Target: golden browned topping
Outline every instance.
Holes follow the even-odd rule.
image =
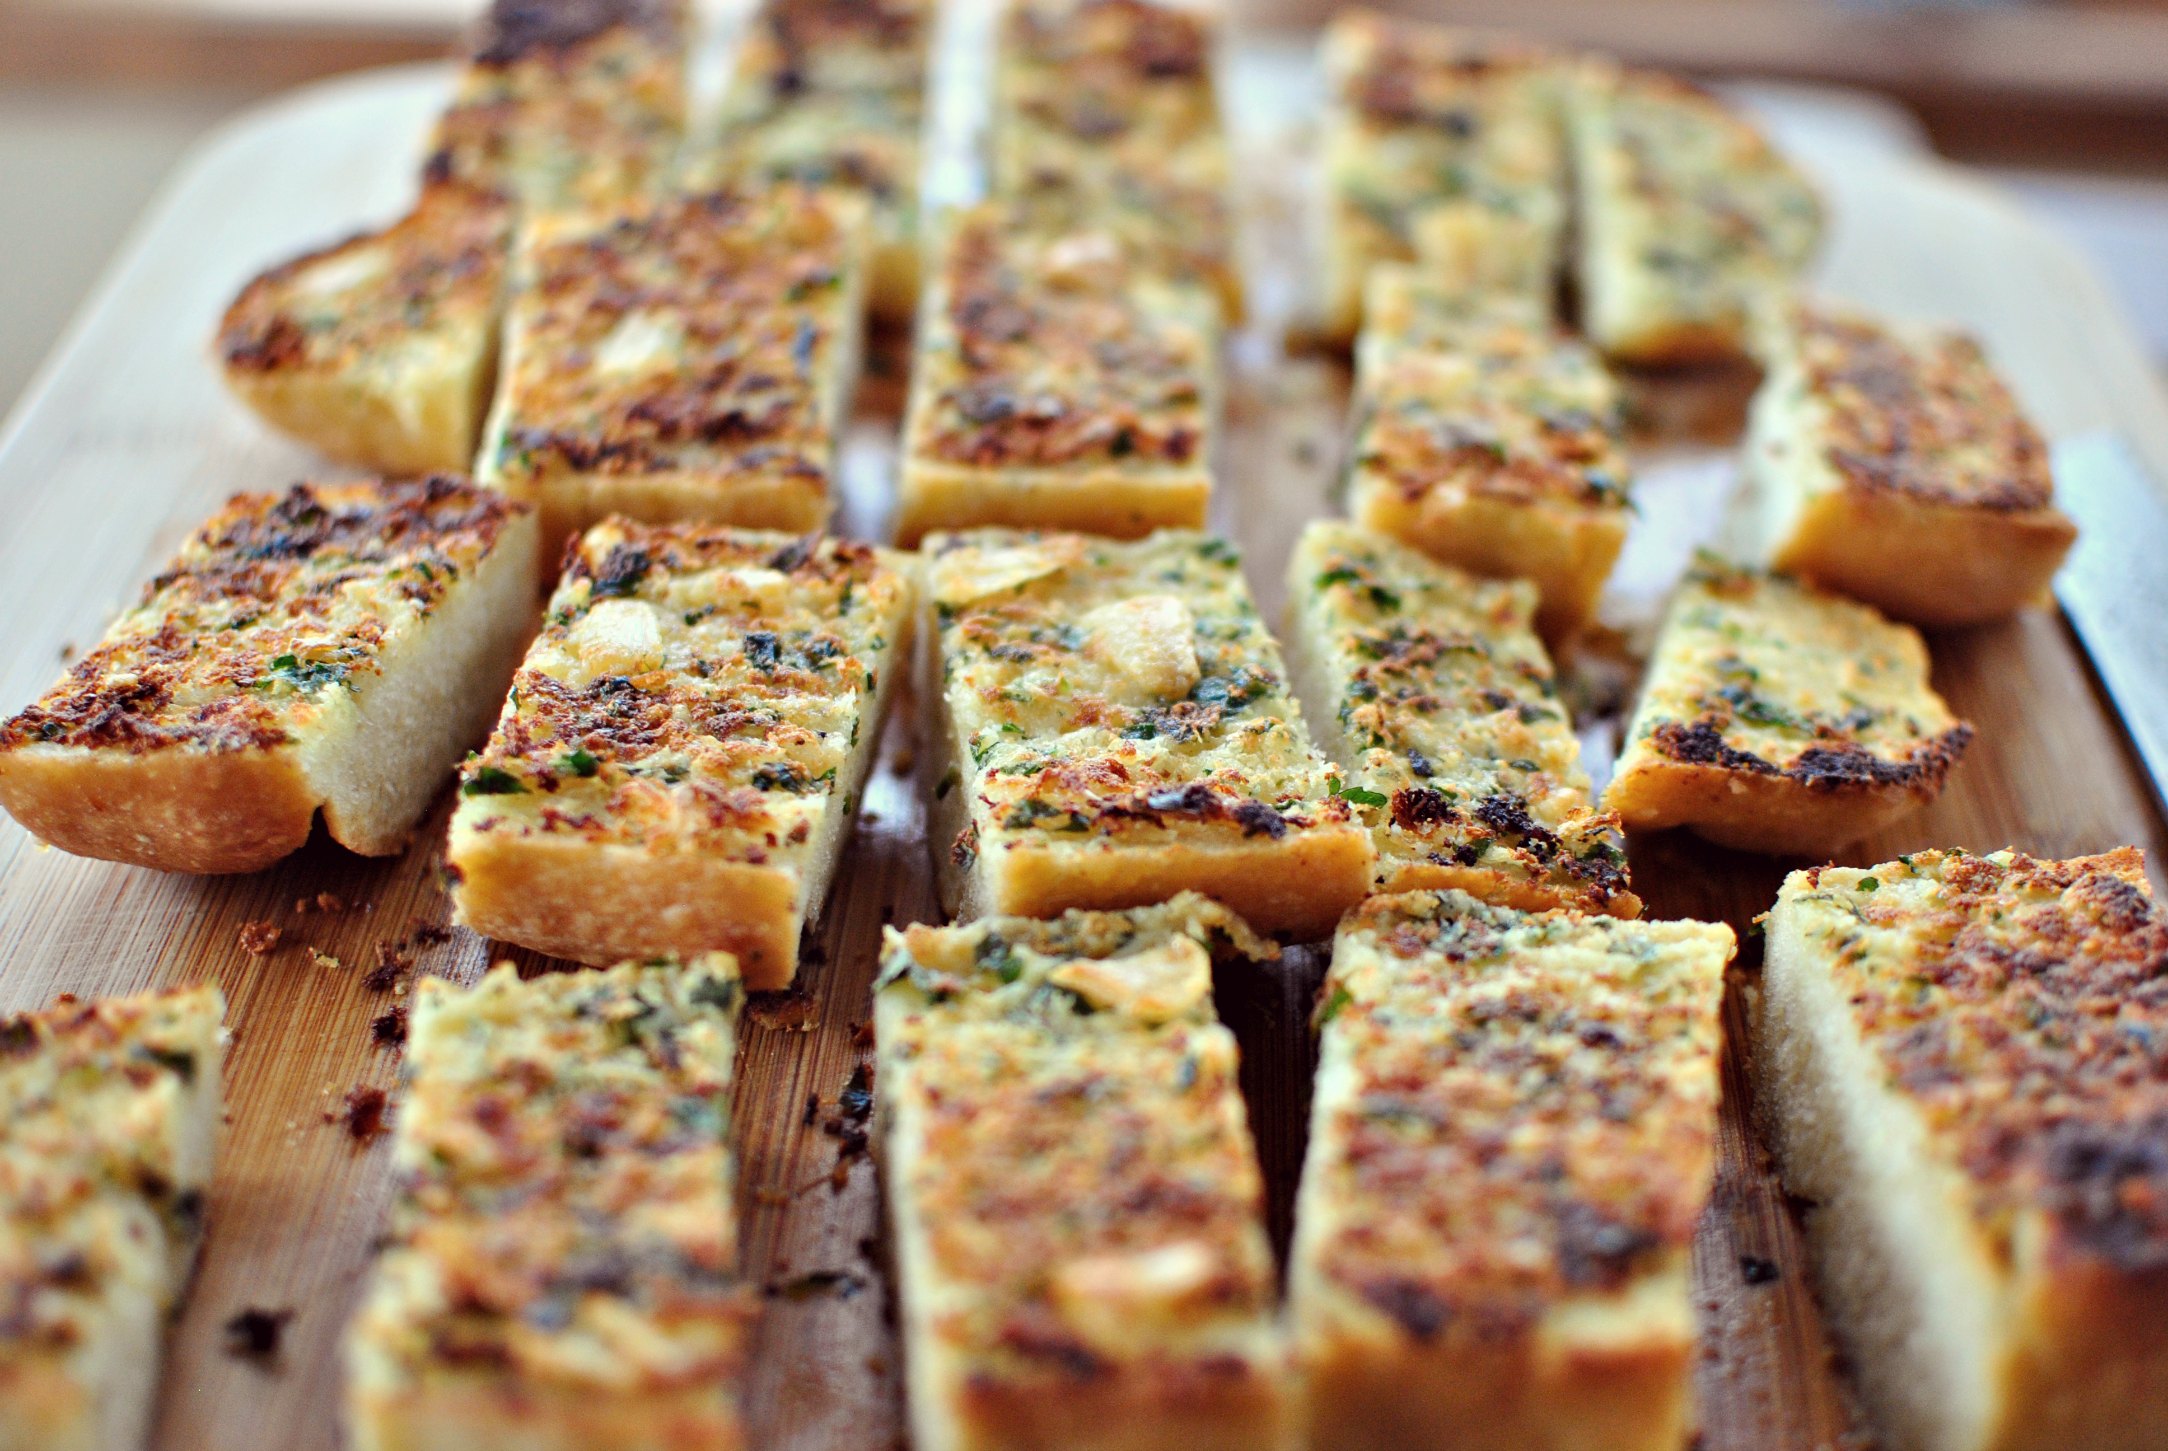
[[[726,174],[852,187],[874,199],[876,231],[900,245],[915,229],[920,145],[932,12],[928,0],[768,0],[756,12],[739,56],[736,76],[726,100],[722,142]]]
[[[1786,882],[1777,911],[1799,922],[1889,1079],[1926,1117],[1933,1143],[1963,1169],[1979,1225],[2010,1253],[2027,1215],[2045,1214],[2056,1229],[2052,1249],[2097,1258],[2125,1271],[2168,1271],[2168,913],[2149,894],[2141,851],[2127,849],[2055,863],[2008,851],[1985,857],[1954,851],[1925,851],[1865,870],[1832,868],[1796,873]]]
[[[683,126],[685,50],[689,13],[685,0],[503,0],[492,10],[449,108],[439,119],[424,172],[425,182],[458,181],[539,208],[620,203],[651,187],[670,160]]]
[[[1558,912],[1516,913],[1453,891],[1372,898],[1343,922],[1318,1014],[1324,1023],[1318,1104],[1301,1204],[1325,1217],[1309,1270],[1421,1341],[1452,1336],[1487,1343],[1528,1333],[1562,1299],[1613,1294],[1644,1274],[1682,1269],[1713,1174],[1723,969],[1734,948],[1729,928],[1690,922],[1630,922]]]
[[[997,90],[993,192],[1047,230],[1103,228],[1122,238],[1167,275],[1225,286],[1233,268],[1233,224],[1224,136],[1211,66],[1213,23],[1202,9],[1142,0],[1018,0],[1006,10]]]
[[[1190,465],[1202,459],[1211,408],[1207,390],[1214,345],[1209,302],[1201,292],[1141,277],[1111,237],[1091,232],[1048,238],[1021,233],[1001,211],[981,208],[959,221],[946,249],[938,299],[939,322],[921,343],[913,413],[913,453],[969,466],[1034,468],[1091,463],[1142,469]]]
[[[1319,522],[1306,531],[1295,552],[1291,580],[1351,766],[1342,792],[1377,833],[1382,881],[1409,870],[1450,869],[1466,888],[1488,898],[1546,892],[1597,910],[1634,912],[1616,817],[1594,812],[1569,712],[1559,698],[1553,667],[1531,625],[1535,596],[1530,586],[1474,579],[1388,539],[1343,524]]]
[[[727,1131],[739,982],[727,956],[687,964],[665,963],[550,975],[524,983],[507,963],[464,992],[431,978],[420,988],[408,1064],[412,1079],[393,1150],[398,1195],[379,1281],[358,1323],[357,1339],[407,1377],[435,1367],[620,1392],[735,1383],[750,1303],[740,1278]]]
[[[908,617],[908,581],[871,546],[829,539],[693,526],[642,526],[613,521],[589,531],[577,544],[488,747],[464,768],[461,829],[572,834],[593,842],[722,853],[757,864],[804,849],[823,816],[874,689]]]
[[[877,1082],[892,1115],[898,1193],[922,1234],[932,1333],[967,1365],[966,1397],[1049,1392],[1118,1375],[1148,1402],[1200,1385],[1269,1375],[1274,1275],[1262,1221],[1262,1185],[1236,1079],[1236,1042],[1212,1013],[1209,946],[1245,951],[1262,948],[1226,911],[1188,894],[1141,913],[1072,913],[1048,923],[1015,918],[887,933],[876,1003],[883,1064]]]
[[[1618,389],[1590,349],[1543,323],[1484,312],[1457,324],[1433,316],[1411,323],[1421,342],[1378,349],[1379,361],[1368,380],[1354,468],[1415,500],[1435,490],[1519,502],[1554,502],[1624,510],[1628,501],[1628,465],[1622,445],[1623,407]]]
[[[2053,489],[2047,448],[1973,338],[1957,332],[1924,332],[1907,337],[1861,315],[1801,306],[1793,314],[1799,352],[1797,384],[1826,415],[1823,434],[1827,462],[1854,488],[1895,491],[1930,500],[2001,510],[2032,510],[2047,506]]]
[[[1825,792],[1890,785],[1938,788],[1972,739],[1972,727],[1956,719],[1929,686],[1927,651],[1918,634],[1861,606],[1775,576],[1755,574],[1703,553],[1675,596],[1628,737],[1629,752],[1640,743],[1677,762],[1790,778]]]
[[[1347,828],[1350,803],[1328,791],[1325,768],[1289,695],[1279,651],[1255,609],[1233,547],[1200,533],[1168,530],[1127,545],[1079,536],[989,530],[929,538],[928,586],[937,614],[943,687],[956,734],[971,759],[968,776],[942,788],[968,791],[974,825],[959,849],[986,853],[1015,843],[1060,844],[1173,836],[1201,841],[1282,837],[1309,828]]]
[[[825,485],[831,465],[834,394],[851,341],[849,272],[857,255],[847,216],[812,190],[790,186],[756,193],[725,192],[679,197],[647,209],[542,224],[523,242],[511,315],[505,382],[486,475],[517,486],[571,473],[639,476],[679,468],[733,478],[779,474]]]
[[[390,228],[300,256],[258,276],[238,296],[223,318],[217,346],[227,367],[243,372],[282,373],[312,369],[343,371],[360,366],[390,370],[426,366],[438,349],[463,345],[446,339],[447,332],[480,334],[494,325],[511,225],[511,208],[493,194],[450,182],[425,188],[415,210]]]
[[[1563,146],[1558,111],[1556,58],[1539,49],[1496,36],[1358,11],[1338,18],[1328,32],[1324,57],[1337,108],[1332,118],[1331,186],[1336,225],[1352,229],[1369,256],[1413,256],[1415,219],[1440,203],[1465,198],[1518,215],[1554,218],[1564,178]]]
[[[457,478],[441,477],[411,482],[296,485],[283,495],[238,495],[188,542],[174,561],[53,690],[0,727],[0,748],[105,747],[137,752],[173,747],[221,751],[274,747],[378,669],[377,658],[387,645],[425,620],[456,581],[476,569],[520,506]]]

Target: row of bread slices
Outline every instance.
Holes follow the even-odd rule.
[[[1155,907],[888,930],[875,996],[878,1120],[914,1442],[923,1451],[1050,1446],[1428,1448],[1591,1445],[1677,1451],[1692,1428],[1697,1313],[1691,1250],[1714,1183],[1728,927],[1506,909],[1451,890],[1374,897],[1340,923],[1316,1012],[1320,1059],[1282,1309],[1232,1035],[1214,1016],[1213,960],[1256,973],[1275,952],[1222,906],[1189,894]],[[2168,1248],[2168,1172],[2156,1150],[2168,1093],[2168,921],[2132,849],[2064,863],[1929,850],[1872,868],[1794,872],[1767,918],[1770,948],[1750,1065],[1792,1189],[1810,1201],[1818,1279],[1885,1445],[1912,1451],[2161,1445],[2168,1321],[2157,1265]],[[729,1141],[737,974],[724,955],[521,978],[507,965],[467,989],[433,978],[419,988],[394,1151],[399,1186],[386,1243],[348,1339],[347,1428],[356,1450],[741,1447],[755,1293],[742,1270]],[[203,1222],[219,1116],[222,996],[209,988],[53,1008],[0,1022],[0,1446],[15,1451],[124,1451],[144,1441],[163,1314],[181,1294]],[[1702,1291],[1741,1273],[1748,1295],[1772,1276],[1745,1260],[1702,1270]]]
[[[233,500],[49,692],[0,725],[0,804],[41,839],[82,855],[192,872],[255,871],[301,846],[320,812],[333,839],[368,855],[402,851],[460,753],[497,725],[464,770],[446,858],[459,920],[489,935],[583,962],[728,949],[756,988],[790,982],[802,929],[826,899],[913,635],[924,636],[925,800],[946,902],[967,914],[1135,905],[1190,887],[1226,902],[1264,931],[1314,940],[1370,890],[1456,885],[1501,902],[1635,914],[1616,817],[1598,810],[1525,582],[1484,581],[1350,523],[1313,523],[1290,561],[1292,668],[1254,605],[1237,553],[1217,537],[1172,529],[1134,541],[998,530],[933,535],[917,556],[824,537],[605,521],[578,539],[534,634],[534,515],[490,491],[444,479],[315,486]],[[1733,844],[1830,851],[1935,795],[1970,733],[1929,689],[1919,637],[1847,601],[1704,559],[1679,590],[1604,806],[1636,826],[1686,824]]]

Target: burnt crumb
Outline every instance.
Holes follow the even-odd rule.
[[[746,1016],[752,1024],[765,1030],[806,1033],[814,1030],[819,1023],[818,1006],[810,996],[801,990],[794,989],[785,991],[748,994]]]
[[[838,1097],[838,1107],[842,1114],[854,1122],[863,1122],[870,1118],[874,1104],[871,1067],[861,1063],[853,1071],[847,1084]]]
[[[449,928],[438,924],[425,924],[414,928],[410,935],[410,940],[415,947],[422,948],[440,945],[451,940],[452,934]]]
[[[277,1359],[285,1329],[296,1313],[291,1307],[271,1310],[250,1306],[226,1320],[223,1326],[226,1353],[232,1357],[260,1361],[271,1361]]]
[[[313,897],[296,898],[293,910],[296,915],[306,915],[312,912],[324,914],[337,914],[346,911],[347,903],[337,895],[327,891],[318,893]]]
[[[1781,1278],[1781,1269],[1772,1261],[1758,1256],[1743,1255],[1738,1259],[1742,1277],[1747,1284],[1757,1286],[1771,1283]]]
[[[279,946],[283,937],[283,929],[268,921],[257,920],[244,924],[239,933],[239,944],[242,951],[249,956],[259,958],[267,956]]]
[[[876,1033],[872,1021],[858,1023],[852,1030],[851,1041],[853,1047],[862,1050],[871,1050],[876,1044]]]
[[[817,940],[809,938],[800,945],[800,966],[804,968],[821,966],[827,962],[828,956],[825,947]]]
[[[391,991],[400,979],[413,965],[401,944],[378,943],[375,948],[376,964],[363,976],[362,985],[367,992],[379,994]]]
[[[339,1112],[326,1115],[327,1121],[343,1123],[347,1133],[357,1143],[368,1144],[388,1130],[389,1098],[383,1089],[366,1085],[357,1085],[347,1092]]]
[[[372,1020],[371,1027],[371,1036],[374,1043],[380,1046],[395,1047],[406,1042],[408,1034],[408,1013],[405,1008],[395,1006]]]
[[[804,1110],[801,1121],[802,1126],[811,1127],[819,1121],[821,1106],[821,1099],[817,1093],[809,1092],[806,1097]]]
[[[820,1269],[766,1284],[763,1291],[767,1298],[801,1302],[824,1297],[846,1300],[853,1298],[868,1287],[868,1279],[855,1271],[842,1269]]]

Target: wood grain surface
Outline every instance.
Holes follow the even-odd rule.
[[[229,993],[234,1031],[228,1122],[199,1278],[171,1336],[157,1441],[161,1450],[323,1451],[337,1443],[338,1337],[358,1292],[387,1193],[384,1141],[360,1145],[334,1120],[349,1088],[397,1084],[398,1051],[375,1042],[370,1024],[400,1000],[364,985],[380,953],[465,981],[504,952],[466,932],[426,933],[446,920],[439,859],[448,795],[403,858],[366,862],[320,839],[275,870],[237,879],[174,878],[42,851],[11,823],[0,822],[0,1010],[213,978]],[[440,69],[361,76],[304,92],[229,127],[173,184],[0,441],[0,709],[28,701],[224,494],[325,472],[224,400],[202,348],[223,301],[252,270],[305,244],[391,215],[404,201],[411,155],[444,83]],[[881,925],[932,917],[931,870],[907,767],[918,745],[908,705],[891,724],[858,834],[797,994],[757,1001],[746,1021],[738,1114],[750,1274],[770,1289],[752,1396],[757,1445],[781,1448],[888,1448],[899,1438],[896,1359],[880,1260],[875,1171],[834,1100],[870,1051],[868,990]],[[2168,414],[2131,338],[2082,264],[1991,192],[1957,175],[1817,134],[1809,116],[1787,138],[1826,179],[1837,219],[1828,283],[1863,303],[1977,326],[2051,433],[2115,425],[2168,478]],[[1980,734],[1942,803],[1855,853],[1861,861],[1928,844],[2065,854],[2136,842],[2163,858],[2168,836],[2060,618],[2045,614],[1935,642],[1937,682]],[[1695,1255],[1705,1341],[1701,1383],[1704,1445],[1712,1451],[1788,1451],[1858,1444],[1800,1258],[1796,1224],[1759,1147],[1743,1061],[1729,1058],[1722,1173]],[[1217,519],[1246,548],[1252,580],[1272,608],[1293,533],[1324,511],[1344,429],[1345,372],[1330,360],[1287,356],[1256,331],[1238,339]],[[1283,1242],[1307,1107],[1311,1048],[1305,1018],[1322,962],[1299,950],[1271,970],[1220,982],[1222,1012],[1238,1032],[1277,1234]],[[1724,919],[1743,930],[1772,899],[1783,868],[1666,835],[1633,842],[1634,880],[1656,915]],[[1645,587],[1684,535],[1705,531],[1728,466],[1724,449],[1669,446],[1654,452],[1631,576]],[[901,340],[882,339],[849,449],[846,533],[882,528],[901,385]],[[262,1363],[229,1354],[222,1324],[249,1306],[295,1311],[279,1356]],[[1269,196],[1255,212],[1269,262],[1294,222]],[[1726,1016],[1739,1044],[1755,959],[1751,939]],[[1262,61],[1244,114],[1288,114]],[[1284,136],[1259,136],[1250,172],[1284,172]],[[275,951],[252,958],[239,941],[251,921],[283,929]]]

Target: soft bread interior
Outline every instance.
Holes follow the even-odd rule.
[[[1986,1444],[1998,1410],[1996,1393],[2006,1349],[1996,1327],[2007,1323],[2006,1288],[1978,1245],[1955,1173],[1930,1154],[1925,1125],[1912,1103],[1888,1086],[1886,1072],[1857,1029],[1852,1009],[1805,932],[1800,908],[1780,901],[1769,922],[1760,1029],[1760,1074],[1788,1188],[1814,1202],[1808,1226],[1821,1295],[1847,1351],[1862,1395],[1893,1451],[1977,1451]]]
[[[468,580],[447,591],[431,617],[387,645],[377,660],[379,673],[328,700],[323,718],[302,743],[303,771],[322,801],[327,828],[339,843],[363,855],[396,854],[462,754],[486,736],[536,620],[537,524],[531,512],[509,519],[495,545]]]

